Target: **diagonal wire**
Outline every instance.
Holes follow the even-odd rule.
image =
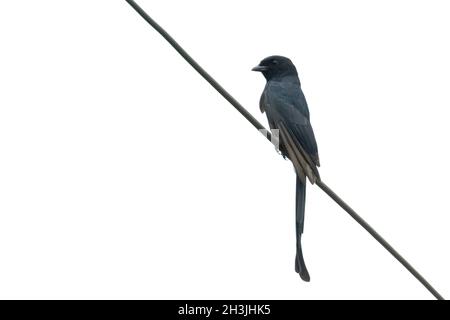
[[[182,48],[176,41],[133,0],[126,0],[127,3],[162,36],[166,39],[169,44],[215,89],[234,107],[256,128],[266,136],[271,141],[271,135],[259,121],[255,118],[229,93],[205,70]],[[330,188],[324,182],[320,180],[315,183],[320,188],[343,209],[359,224],[371,235],[409,271],[433,296],[439,300],[445,300],[418,271],[405,259],[380,235],[360,216],[347,204]]]
[[[445,300],[422,275],[404,258],[375,230],[360,216],[331,189],[325,183],[321,181],[317,181],[316,184],[331,198],[354,219],[358,223],[369,233],[389,252],[421,283],[433,296],[439,300]]]

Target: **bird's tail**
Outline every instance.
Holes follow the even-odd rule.
[[[301,237],[303,232],[305,211],[306,182],[301,181],[297,175],[296,178],[296,250],[295,267],[295,271],[300,274],[301,279],[308,282],[310,281],[310,277],[305,264],[303,257],[302,249],[301,244]]]

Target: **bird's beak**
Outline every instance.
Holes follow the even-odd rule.
[[[259,72],[263,72],[268,70],[268,67],[259,65],[255,67],[251,70],[254,71]]]

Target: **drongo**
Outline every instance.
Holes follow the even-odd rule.
[[[264,59],[251,70],[261,72],[267,81],[260,100],[260,111],[266,113],[270,128],[273,133],[278,130],[275,136],[279,136],[279,150],[284,157],[288,157],[292,161],[296,174],[296,247],[295,270],[304,281],[309,281],[310,277],[303,258],[301,243],[301,237],[303,232],[305,208],[306,178],[313,184],[321,178],[317,169],[320,165],[317,146],[310,120],[310,115],[307,103],[303,93],[296,68],[290,59],[282,56],[271,56]]]

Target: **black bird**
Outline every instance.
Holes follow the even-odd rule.
[[[303,257],[301,243],[301,236],[303,232],[306,188],[306,176],[313,184],[321,178],[317,169],[320,165],[317,146],[310,120],[310,116],[308,106],[302,90],[297,71],[291,60],[282,56],[270,56],[261,61],[259,65],[251,70],[261,72],[267,81],[260,100],[260,109],[262,113],[266,112],[270,128],[274,136],[279,136],[279,149],[283,156],[289,158],[292,162],[297,175],[296,180],[296,247],[295,270],[304,281],[311,281]]]

